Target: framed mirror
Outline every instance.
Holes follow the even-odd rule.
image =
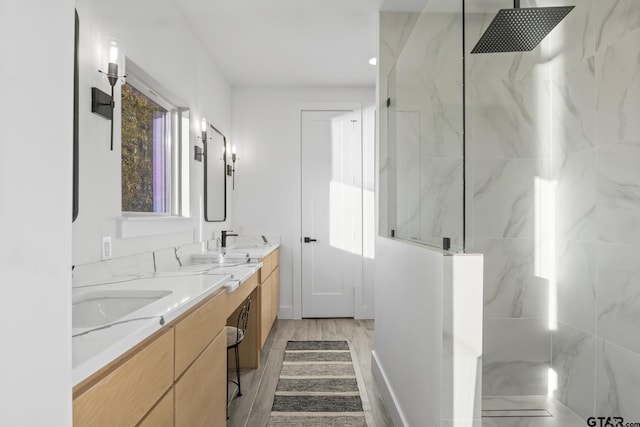
[[[73,107],[73,145],[72,154],[73,158],[72,189],[72,223],[77,219],[79,211],[79,81],[78,60],[79,38],[79,18],[77,10],[75,10],[75,24],[74,47],[74,84]]]
[[[221,222],[226,220],[226,155],[225,151],[226,145],[226,136],[212,125],[209,125],[209,138],[204,142],[204,219],[208,222]]]

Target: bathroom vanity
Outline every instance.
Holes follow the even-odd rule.
[[[235,325],[239,309],[248,296],[252,296],[252,306],[246,336],[240,347],[241,367],[258,368],[260,352],[277,316],[279,301],[279,252],[277,244],[250,248],[250,257],[260,262],[237,265],[208,263],[217,254],[207,253],[192,256],[194,264],[181,267],[179,271],[159,273],[131,280],[85,287],[74,293],[74,301],[83,301],[80,297],[88,292],[103,292],[139,291],[144,298],[153,295],[150,290],[169,292],[106,328],[74,329],[73,349],[74,361],[73,416],[75,426],[226,426],[227,357],[225,325]]]

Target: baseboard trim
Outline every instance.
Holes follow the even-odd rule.
[[[281,306],[279,309],[278,318],[280,319],[284,319],[289,320],[294,319],[293,311],[293,307],[289,306],[285,306],[285,307]]]
[[[383,368],[380,364],[375,351],[371,351],[372,359],[372,373],[383,398],[386,408],[393,423],[394,427],[408,427],[409,425],[399,405],[394,392],[389,383]]]
[[[375,318],[373,308],[368,306],[362,306],[358,308],[357,307],[356,312],[354,318],[358,320],[372,320]]]

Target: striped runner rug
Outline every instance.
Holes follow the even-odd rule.
[[[367,427],[350,349],[347,341],[289,341],[286,346],[283,364],[275,394],[268,427],[291,427],[295,426],[314,427]]]

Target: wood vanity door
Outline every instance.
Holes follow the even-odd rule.
[[[226,382],[227,378],[226,333],[221,332],[188,369],[175,385],[175,427],[226,427]]]
[[[271,278],[272,283],[271,284],[272,290],[271,294],[272,301],[271,318],[272,322],[276,320],[278,316],[279,311],[280,297],[280,276],[279,267],[276,267],[272,273]]]
[[[74,399],[73,406],[73,423],[75,427],[96,427],[103,426],[108,427],[117,426],[136,425],[164,394],[170,388],[173,381],[174,343],[173,328],[169,330],[117,367],[111,372]]]
[[[147,415],[137,427],[173,427],[174,423],[174,392],[172,388],[160,401]]]
[[[226,315],[225,316],[226,292],[223,290],[219,290],[208,300],[185,318],[180,321],[175,327],[175,374],[174,378],[177,380],[187,368],[220,331],[222,331],[225,325]]]
[[[267,337],[271,329],[272,321],[271,313],[272,311],[272,275],[269,275],[260,286],[260,349],[264,346]]]

